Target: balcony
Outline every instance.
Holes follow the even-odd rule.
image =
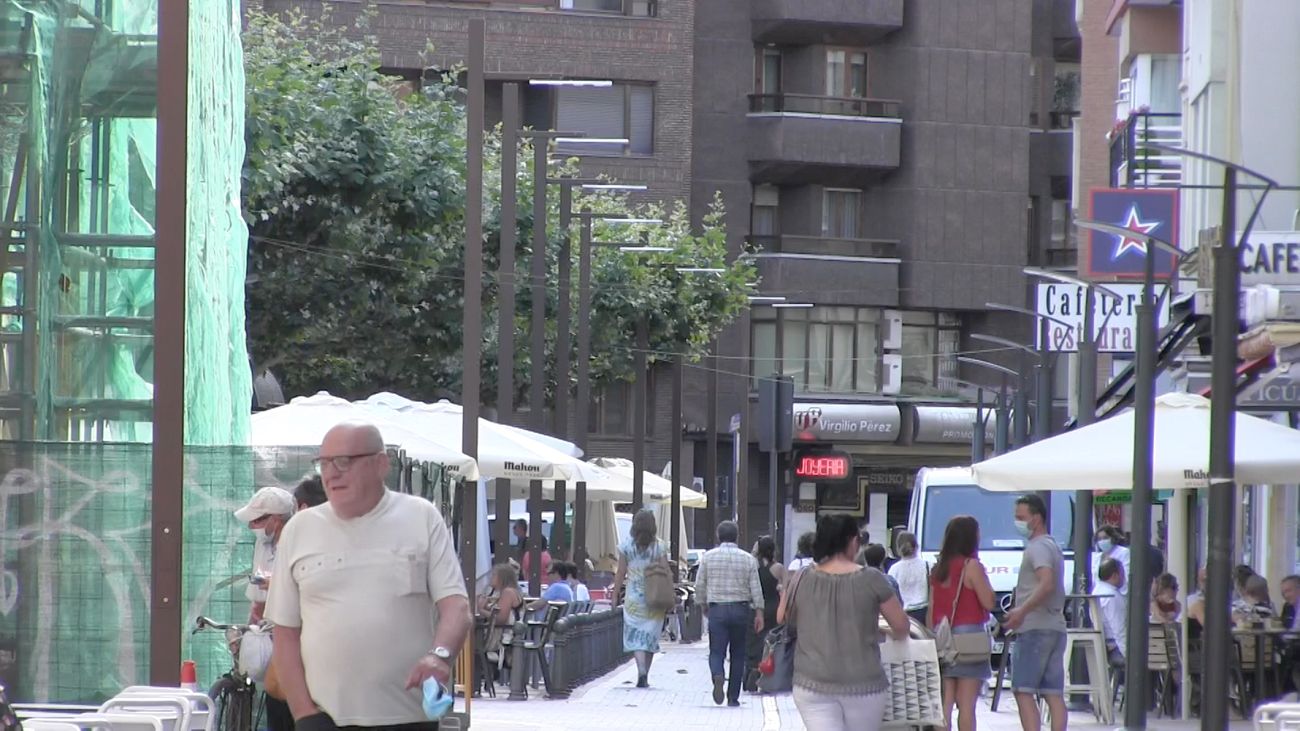
[[[899,241],[891,239],[852,239],[823,236],[785,235],[751,235],[747,240],[750,246],[765,253],[803,254],[869,258],[897,259],[899,255]]]
[[[1140,188],[1175,187],[1182,183],[1182,157],[1176,154],[1151,148],[1152,143],[1175,147],[1182,147],[1181,115],[1176,113],[1132,112],[1128,118],[1119,122],[1110,134],[1110,184],[1114,187]]]
[[[846,45],[863,45],[872,43],[887,34],[900,29],[903,23],[904,0],[752,0],[751,15],[753,38],[757,41],[800,45],[819,44]]]
[[[748,121],[748,155],[753,182],[816,183],[827,185],[865,185],[899,166],[901,142],[900,102],[891,100],[833,97],[793,94],[751,94]]]

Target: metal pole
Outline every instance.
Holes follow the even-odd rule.
[[[545,405],[545,367],[546,363],[545,342],[546,309],[547,241],[546,175],[548,139],[539,135],[533,139],[534,158],[533,223],[530,290],[531,294],[530,391],[529,402],[531,426],[539,433],[548,433]]]
[[[483,209],[484,66],[485,23],[481,18],[469,22],[467,93],[468,102],[466,139],[468,160],[466,185],[467,189],[463,311],[462,374],[462,452],[474,458],[478,457],[478,435],[481,394],[483,241],[482,215]],[[477,516],[479,481],[462,480],[461,568],[471,595],[475,594],[477,545]]]
[[[705,467],[706,473],[704,477],[708,503],[707,512],[708,519],[706,523],[709,535],[720,520],[719,514],[718,456],[717,452],[718,440],[718,392],[719,384],[717,352],[718,343],[715,339],[708,361],[709,370],[707,380],[706,413],[706,444]],[[713,546],[714,537],[705,537],[707,545]]]
[[[571,276],[572,260],[570,235],[572,212],[572,184],[563,182],[560,186],[560,246],[558,266],[558,279],[556,364],[555,427],[557,435],[570,438],[569,408],[572,393],[570,376],[571,368]]]
[[[1155,247],[1148,242],[1145,258],[1142,298],[1136,312],[1137,326],[1132,495],[1131,499],[1132,521],[1131,532],[1133,553],[1128,580],[1128,614],[1129,640],[1125,655],[1128,701],[1125,705],[1125,728],[1131,731],[1145,728],[1148,702],[1148,636],[1150,577],[1150,531],[1153,475],[1152,466],[1154,433],[1156,336],[1153,295]]]
[[[1006,376],[1003,375],[1001,388],[997,398],[995,439],[994,452],[999,455],[1006,453],[1008,446],[1008,434],[1009,420]]]
[[[1013,409],[1012,413],[1013,443],[1017,447],[1026,445],[1030,442],[1029,435],[1029,399],[1028,378],[1023,376],[1019,379],[1018,388],[1012,396]]]
[[[187,84],[189,60],[189,7],[187,2],[163,3],[158,10],[157,153],[157,227],[155,235],[155,355],[150,486],[153,505],[151,513],[150,674],[152,685],[175,685],[179,682],[182,628],[182,576],[185,395],[186,233],[187,211]],[[34,248],[35,230],[29,230],[26,247],[29,254]],[[26,182],[29,193],[37,184],[36,176],[29,174]],[[23,306],[29,311],[35,304],[34,299],[24,299]],[[24,279],[32,276],[32,270],[24,269]],[[37,167],[29,161],[28,171]]]
[[[577,395],[575,407],[575,418],[574,441],[585,457],[588,444],[590,394],[590,284],[592,225],[591,209],[584,207],[582,211],[579,256],[577,374]],[[587,519],[586,481],[580,481],[575,484],[574,546],[574,559],[585,576],[585,567],[583,561],[587,556],[586,543]]]
[[[769,512],[769,525],[774,531],[779,522],[778,515],[778,486],[779,452],[774,448],[769,453],[769,481],[768,490]]]
[[[1037,400],[1034,427],[1034,441],[1041,441],[1051,436],[1051,418],[1053,399],[1052,366],[1051,355],[1048,349],[1049,325],[1048,320],[1039,317],[1040,337],[1041,342],[1039,361],[1036,367],[1037,382],[1036,387]]]
[[[633,410],[633,484],[632,507],[634,514],[644,506],[644,480],[646,424],[647,419],[646,396],[648,336],[648,320],[643,316],[638,319],[636,330],[636,349],[634,356]]]
[[[503,86],[503,129],[501,171],[501,215],[498,284],[498,359],[497,392],[498,420],[504,424],[514,424],[514,375],[516,292],[517,274],[516,269],[517,219],[518,131],[520,124],[519,84],[506,82]]]
[[[749,519],[749,495],[748,478],[749,468],[750,420],[749,397],[751,389],[749,366],[744,365],[735,369],[739,376],[738,402],[734,413],[741,415],[739,429],[732,434],[736,465],[733,489],[735,512],[740,535],[744,545],[751,545],[756,536],[764,532],[760,529],[751,535]],[[776,491],[776,502],[778,507],[775,520],[767,527],[777,546],[784,546],[783,513],[781,509],[783,502],[783,483],[778,455],[775,472],[777,476]],[[783,377],[785,318],[785,309],[777,308],[776,313],[776,349],[777,377]],[[736,363],[747,364],[746,358],[750,353],[750,312],[746,311],[740,323],[740,341],[737,353],[742,357]]]
[[[501,177],[501,215],[498,273],[498,342],[497,404],[498,422],[505,424],[514,424],[514,386],[515,324],[517,221],[518,130],[520,126],[519,85],[506,82],[503,86],[503,127]],[[496,519],[493,533],[497,549],[494,561],[501,564],[508,557],[511,532],[510,510],[511,494],[511,480],[498,478],[495,482],[495,505]]]
[[[547,271],[546,252],[547,233],[546,178],[548,139],[540,136],[533,139],[534,164],[533,177],[533,210],[530,290],[531,294],[530,385],[529,398],[530,420],[533,429],[540,433],[548,433],[545,409],[545,380],[544,371],[546,363],[545,340],[546,292],[545,288]],[[528,577],[530,593],[534,596],[541,596],[541,560],[543,484],[541,480],[531,480],[528,499],[530,520],[528,550],[530,555]]]
[[[676,576],[680,554],[681,524],[682,444],[684,357],[679,353],[673,359],[672,417],[670,426],[671,450],[671,472],[670,476],[672,481],[670,505],[670,546],[675,578],[681,578]]]
[[[973,426],[972,449],[972,464],[984,461],[986,442],[984,399],[984,390],[980,387],[977,391],[977,405],[975,422]]]
[[[1097,349],[1093,334],[1095,315],[1095,292],[1089,286],[1085,291],[1085,306],[1083,318],[1083,333],[1079,340],[1078,399],[1076,413],[1076,424],[1080,427],[1095,423],[1096,414]],[[1089,593],[1091,582],[1091,540],[1093,532],[1093,496],[1091,491],[1081,490],[1075,492],[1074,537],[1074,589],[1076,593]]]
[[[1214,249],[1214,274],[1212,328],[1212,381],[1208,534],[1207,586],[1205,599],[1204,658],[1226,658],[1231,650],[1229,609],[1236,506],[1236,486],[1234,481],[1236,385],[1236,348],[1238,333],[1240,273],[1234,244],[1237,195],[1236,171],[1229,167],[1224,174],[1223,216],[1219,246]],[[1201,728],[1205,731],[1220,731],[1228,726],[1229,663],[1206,662],[1204,672]]]

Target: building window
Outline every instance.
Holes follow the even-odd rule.
[[[776,186],[766,185],[761,185],[754,188],[751,212],[751,232],[754,236],[769,237],[777,235],[779,230],[779,190]]]
[[[879,354],[878,341],[879,310],[872,308],[838,307],[819,307],[808,309],[791,309],[757,308],[752,313],[753,376],[764,377],[779,372],[794,379],[796,389],[803,392],[820,393],[873,393],[878,391]],[[782,336],[778,363],[777,334],[778,328]]]
[[[653,87],[645,84],[615,84],[609,87],[559,87],[555,89],[554,130],[581,132],[592,138],[621,138],[629,140],[629,145],[624,148],[629,154],[646,155],[653,153],[654,103]],[[616,145],[573,142],[558,146],[561,152],[573,154],[621,154],[620,147]]]
[[[589,425],[590,433],[606,436],[633,436],[633,383],[619,380],[603,384],[595,389],[589,407]],[[656,388],[653,368],[648,369],[646,387],[647,391],[646,428],[647,437],[654,436],[653,406]]]
[[[957,374],[957,353],[959,349],[959,321],[955,314],[907,311],[903,313],[902,330],[902,394],[913,396],[935,396],[951,394],[956,388],[952,380]]]
[[[573,11],[618,14],[641,17],[656,17],[658,0],[560,0],[560,9]]]
[[[830,97],[849,98],[867,98],[867,64],[865,52],[842,49],[828,49],[826,67],[826,95]]]
[[[823,210],[822,235],[830,238],[853,239],[858,238],[859,224],[862,207],[862,192],[858,190],[834,189],[826,188],[823,195]]]

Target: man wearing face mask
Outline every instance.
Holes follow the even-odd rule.
[[[256,534],[253,562],[253,570],[245,593],[252,605],[250,612],[249,624],[257,624],[262,621],[275,559],[276,547],[285,524],[294,513],[296,503],[292,494],[280,487],[264,487],[257,491],[247,504],[234,512],[236,519],[247,524]]]
[[[1035,697],[1042,697],[1049,707],[1052,731],[1065,731],[1068,711],[1064,700],[1064,652],[1066,641],[1066,625],[1063,614],[1065,600],[1063,552],[1047,530],[1045,503],[1036,493],[1019,497],[1015,505],[1015,528],[1026,540],[1015,592],[1015,605],[1006,616],[1004,624],[1016,632],[1012,648],[1012,686],[1024,731],[1039,731],[1042,725]]]

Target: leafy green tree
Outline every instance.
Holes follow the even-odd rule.
[[[273,369],[290,395],[326,390],[348,397],[391,389],[422,400],[459,394],[466,161],[463,92],[446,75],[426,80],[418,87],[380,73],[377,46],[297,14],[281,16],[253,12],[244,37],[247,81],[246,160],[242,194],[251,237],[247,292],[250,350],[259,369]],[[720,205],[694,233],[682,206],[632,206],[620,195],[602,191],[578,196],[574,207],[663,219],[664,226],[622,226],[605,237],[620,240],[644,235],[670,253],[633,255],[598,246],[592,269],[593,378],[630,378],[636,318],[649,319],[652,352],[700,355],[717,332],[739,313],[756,272],[749,261],[727,263]],[[489,132],[485,148],[484,402],[495,399],[497,256],[500,229],[500,136]],[[526,346],[531,297],[527,286],[531,246],[532,153],[524,146],[518,157],[516,376],[520,397],[526,392],[531,354]],[[553,373],[559,240],[555,194],[551,195],[548,234],[548,373]],[[683,274],[674,265],[724,268],[722,274]],[[576,226],[571,301],[577,303]]]

